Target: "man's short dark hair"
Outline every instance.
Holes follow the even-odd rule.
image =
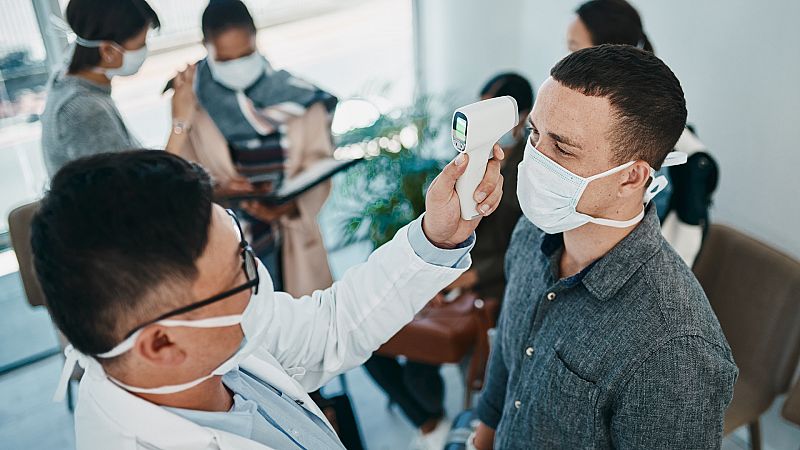
[[[222,33],[233,28],[238,28],[246,30],[254,34],[256,33],[256,27],[252,16],[244,3],[239,0],[211,0],[202,15],[201,25],[204,41],[208,41],[218,36]]]
[[[112,41],[121,45],[126,41],[136,36],[148,25],[157,28],[161,25],[159,19],[155,12],[145,0],[70,0],[66,9],[66,18],[69,25],[74,32],[83,39]],[[91,48],[77,45],[69,65],[69,73],[75,73],[84,69],[96,66],[100,63],[100,54],[98,48]]]
[[[155,150],[138,150],[128,152],[101,154],[77,160],[65,166],[56,174],[33,219],[31,240],[35,268],[53,320],[75,348],[86,354],[97,354],[110,350],[135,326],[174,306],[182,306],[183,297],[164,296],[159,288],[192,281],[197,277],[196,261],[206,247],[212,210],[212,186],[209,176],[201,167],[166,152]]]
[[[673,148],[686,124],[687,112],[683,91],[679,81],[670,68],[652,53],[626,45],[602,45],[577,51],[564,58],[553,67],[550,73],[553,79],[566,87],[586,95],[608,98],[613,109],[616,122],[609,137],[614,143],[617,162],[621,163],[637,159],[645,160],[655,169],[659,169],[666,156]]]

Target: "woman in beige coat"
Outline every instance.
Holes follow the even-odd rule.
[[[248,202],[245,208],[251,215],[277,224],[281,241],[281,253],[283,290],[295,296],[307,295],[318,289],[323,289],[333,282],[328,264],[327,255],[317,221],[317,217],[330,192],[330,181],[326,181],[303,194],[286,206],[271,208],[257,202]],[[197,111],[188,141],[180,153],[184,158],[198,162],[212,174],[220,187],[219,192],[225,194],[247,191],[249,185],[235,170],[225,139],[207,113],[202,109]],[[314,104],[304,115],[288,122],[286,134],[290,143],[285,165],[285,177],[291,178],[320,159],[331,157],[333,149],[330,134],[328,113],[322,104]]]
[[[252,17],[241,1],[211,2],[202,16],[202,28],[208,56],[197,63],[194,83],[198,110],[186,145],[178,152],[182,157],[202,163],[217,180],[219,198],[244,194],[254,191],[253,175],[288,180],[322,159],[331,157],[333,148],[330,129],[330,113],[337,101],[335,97],[283,70],[275,70],[256,48],[256,30]],[[248,230],[253,248],[272,274],[275,287],[296,296],[305,295],[330,285],[332,279],[316,217],[330,192],[330,182],[324,182],[287,203],[276,207],[257,201],[248,201],[232,205],[249,216]]]

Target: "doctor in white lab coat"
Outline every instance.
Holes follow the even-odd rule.
[[[202,252],[195,262],[196,274],[191,281],[165,278],[154,286],[141,286],[142,296],[131,300],[137,304],[105,309],[105,303],[86,305],[97,300],[74,291],[82,262],[96,254],[98,245],[107,253],[114,253],[115,237],[108,235],[77,243],[64,241],[75,224],[65,224],[66,211],[81,210],[81,198],[90,198],[99,217],[104,216],[103,192],[117,188],[111,176],[90,176],[86,173],[130,173],[132,167],[169,166],[161,178],[149,172],[140,186],[128,186],[134,197],[153,199],[158,189],[190,176],[172,171],[199,171],[195,166],[165,152],[144,152],[104,155],[68,165],[61,177],[56,176],[33,225],[34,262],[56,323],[76,348],[69,347],[59,397],[76,362],[86,370],[80,384],[75,417],[77,449],[253,449],[286,448],[264,437],[277,430],[299,448],[313,448],[316,441],[304,441],[304,430],[325,438],[326,433],[338,441],[324,415],[307,395],[335,376],[361,364],[371,353],[409,322],[426,303],[470,266],[469,252],[479,220],[463,221],[454,184],[465,168],[467,157],[459,157],[448,165],[430,187],[426,199],[426,214],[398,232],[392,241],[376,250],[365,263],[352,268],[329,288],[298,299],[273,290],[267,271],[251,255],[230,213],[209,202],[208,237]],[[256,408],[275,428],[263,422],[263,433],[245,433],[208,425],[238,408],[240,392],[227,380],[230,374],[241,371],[278,394],[276,398],[287,400],[289,418],[305,413],[309,419],[280,423],[282,402]],[[498,169],[503,153],[497,148],[475,197],[484,216],[494,211],[502,194],[502,178]],[[99,351],[90,351],[95,321],[109,320],[117,338]],[[107,212],[136,222],[136,204],[121,202]],[[110,220],[107,227],[125,226],[146,230],[146,225]],[[105,282],[101,273],[82,281],[87,288]],[[64,276],[62,267],[74,267],[69,278]],[[63,198],[69,198],[70,208],[59,208]],[[212,421],[193,420],[194,412]],[[126,312],[127,316],[111,317],[114,313]],[[191,295],[178,295],[185,288]],[[103,315],[91,318],[101,308]]]

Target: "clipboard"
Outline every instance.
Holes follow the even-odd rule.
[[[312,165],[292,178],[288,179],[284,179],[277,191],[268,193],[240,194],[223,197],[222,200],[230,201],[259,200],[269,204],[278,205],[286,203],[292,200],[332,177],[336,174],[349,168],[365,160],[363,159],[355,159],[339,160],[332,158],[326,158],[316,162]]]

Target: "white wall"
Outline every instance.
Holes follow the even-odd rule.
[[[417,63],[421,78],[417,83],[428,92],[446,93],[454,96],[455,100],[462,102],[474,101],[483,83],[499,71],[519,67],[520,62],[516,43],[519,39],[518,14],[524,4],[523,0],[486,1],[482,0],[415,0],[416,16],[415,28],[418,34]]]
[[[681,81],[686,95],[690,121],[717,158],[721,167],[721,183],[716,196],[712,219],[732,225],[800,258],[800,28],[796,25],[800,14],[800,2],[789,0],[758,2],[743,0],[632,0],[643,17],[645,28],[657,53],[673,70]],[[459,2],[458,14],[470,24],[483,23],[482,36],[496,36],[490,43],[479,36],[471,36],[479,44],[473,57],[469,48],[455,49],[459,54],[448,53],[448,61],[470,61],[455,65],[449,62],[437,73],[423,72],[445,84],[448,77],[459,83],[458,87],[474,92],[489,74],[512,67],[529,76],[537,85],[546,78],[551,66],[566,54],[565,31],[578,2],[537,0],[524,2],[503,0],[474,7],[473,1]],[[440,14],[435,21],[429,17],[420,24],[427,33],[420,45],[425,48],[442,45],[454,30],[448,18],[456,2],[447,0],[424,0],[428,12]],[[510,31],[516,22],[519,32]],[[445,22],[439,27],[430,24]]]

